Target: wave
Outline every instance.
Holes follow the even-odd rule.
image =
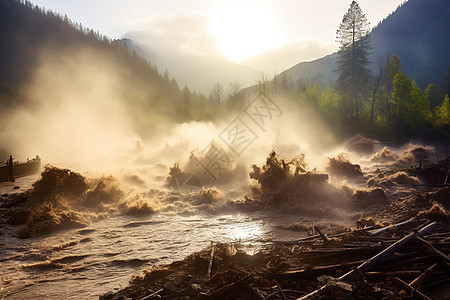
[[[112,266],[117,267],[130,268],[134,268],[139,267],[148,263],[155,263],[159,260],[155,259],[151,260],[141,259],[133,258],[135,259],[121,259],[113,260],[110,262],[108,263]]]
[[[11,224],[22,225],[17,235],[23,238],[44,235],[63,229],[83,228],[96,221],[113,216],[125,216],[129,218],[150,218],[155,214],[178,215],[189,216],[201,213],[216,215],[224,213],[263,211],[319,217],[331,217],[347,218],[355,211],[374,206],[386,205],[423,182],[422,174],[407,168],[418,167],[435,162],[445,154],[437,148],[418,144],[410,144],[399,147],[392,147],[361,136],[348,140],[345,149],[351,152],[338,152],[323,159],[324,171],[309,168],[306,155],[300,154],[289,159],[280,157],[274,150],[267,156],[266,161],[259,165],[245,166],[243,161],[231,162],[216,180],[204,181],[205,170],[199,169],[199,164],[207,157],[208,153],[191,152],[189,160],[183,164],[175,163],[172,168],[167,168],[167,176],[158,183],[148,183],[140,176],[130,171],[120,180],[111,175],[92,178],[88,178],[76,172],[47,165],[40,178],[29,192],[21,195],[19,201],[12,196],[2,204],[3,211],[1,216]],[[139,221],[129,223],[123,226],[138,226],[153,224]],[[92,234],[92,229],[86,228],[76,232],[81,235]],[[152,172],[146,169],[142,174]],[[17,203],[7,207],[12,202]]]

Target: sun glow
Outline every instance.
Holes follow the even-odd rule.
[[[230,61],[238,62],[255,55],[281,46],[281,40],[277,32],[276,23],[268,11],[257,2],[228,1],[224,6],[219,7],[212,18],[211,27],[212,34],[218,39],[219,44],[219,48],[222,52]]]

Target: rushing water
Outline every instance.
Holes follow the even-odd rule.
[[[92,222],[88,227],[55,232],[50,235],[37,238],[17,239],[14,234],[18,227],[0,228],[0,268],[1,272],[0,289],[0,299],[96,299],[104,293],[125,287],[130,279],[157,264],[163,264],[182,259],[188,255],[209,246],[211,242],[237,242],[243,250],[252,254],[271,240],[293,240],[303,237],[305,233],[285,230],[280,228],[298,222],[303,224],[314,219],[306,220],[296,214],[286,215],[270,213],[234,214],[223,215],[206,213],[207,210],[194,210],[184,209],[197,200],[192,193],[177,191],[166,193],[157,191],[156,196],[164,198],[177,212],[164,210],[158,213],[144,217],[134,217],[123,215],[114,215],[99,221]],[[437,157],[434,149],[418,147],[413,145],[394,151],[384,148],[370,157],[365,157],[366,163],[376,164],[372,168],[383,166],[417,164],[423,160],[436,161]],[[0,194],[19,192],[29,189],[38,176],[23,178],[14,183],[0,183]],[[388,173],[386,191],[390,188],[395,192],[403,188],[403,184],[391,180]],[[333,211],[336,205],[331,202],[318,207],[319,211]],[[375,183],[382,179],[375,173]],[[197,201],[196,205],[200,207],[203,201]],[[332,194],[333,199],[339,196]],[[290,205],[296,201],[285,204]]]
[[[211,241],[222,242],[241,242],[240,247],[251,254],[263,245],[262,240],[286,240],[300,238],[304,233],[286,231],[273,225],[285,225],[298,221],[305,221],[298,217],[275,215],[269,217],[258,214],[215,215],[201,214],[186,216],[156,214],[146,217],[117,216],[96,222],[85,228],[60,231],[44,237],[25,239],[14,238],[11,233],[18,228],[9,228],[0,239],[0,253],[1,271],[0,294],[1,299],[98,299],[99,295],[126,286],[131,278],[156,264],[162,264],[181,259],[194,252],[209,246]]]

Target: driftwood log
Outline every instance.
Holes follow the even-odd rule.
[[[418,231],[416,233],[415,231],[409,234],[396,242],[381,252],[371,258],[367,260],[357,267],[345,274],[338,278],[338,281],[347,281],[357,276],[363,276],[364,272],[367,271],[374,266],[381,263],[384,259],[392,255],[398,250],[405,245],[409,243],[417,237],[420,237],[428,233],[437,226],[437,221],[427,225]],[[323,286],[308,294],[298,299],[301,300],[312,299],[321,294],[327,289],[327,285],[323,285]]]

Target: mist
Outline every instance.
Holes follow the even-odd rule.
[[[396,149],[383,148],[380,143],[362,138],[347,142],[338,141],[327,124],[307,102],[272,92],[265,96],[256,91],[245,95],[243,109],[228,111],[225,105],[215,119],[201,121],[190,120],[180,121],[161,112],[160,107],[170,109],[171,103],[166,103],[144,112],[140,111],[140,103],[153,100],[141,90],[136,75],[129,74],[125,64],[88,47],[77,47],[61,52],[43,51],[30,83],[20,96],[24,98],[23,104],[6,116],[6,130],[2,132],[2,139],[8,142],[2,146],[20,160],[39,154],[46,163],[62,168],[67,168],[92,178],[112,175],[119,181],[122,194],[120,201],[130,202],[143,201],[158,211],[188,211],[192,213],[207,208],[198,206],[196,199],[188,209],[183,202],[187,199],[209,198],[218,200],[207,211],[212,212],[242,210],[239,205],[247,196],[254,197],[254,187],[259,184],[249,176],[253,165],[262,166],[271,151],[275,151],[278,158],[287,162],[303,154],[307,172],[331,174],[325,195],[315,195],[325,201],[338,201],[345,212],[358,190],[365,190],[369,193],[384,182],[373,181],[370,189],[365,184],[371,178],[363,178],[362,172],[369,173],[380,167],[396,165],[408,166],[418,162],[411,154],[400,153],[410,148]],[[177,180],[178,206],[165,199],[172,193],[168,177],[171,170],[176,164],[181,172],[194,175],[199,181],[197,188],[187,185],[187,189]],[[345,164],[362,166],[361,178],[352,178],[342,173]],[[367,143],[371,147],[367,153],[359,152],[358,144]],[[330,217],[342,216],[342,211],[321,212]],[[343,163],[334,169],[330,165],[330,158]],[[288,213],[306,213],[304,206],[292,210]],[[220,155],[221,161],[210,161],[211,155]],[[162,189],[160,193],[151,192],[153,188]],[[394,193],[395,187],[391,186],[387,191]],[[430,161],[436,161],[437,156],[430,156]],[[179,115],[188,114],[182,110]],[[430,154],[434,149],[426,149]],[[311,215],[318,213],[310,210]]]
[[[1,1],[0,18],[7,26],[0,26],[0,34],[8,47],[0,47],[0,103],[0,180],[12,180],[0,183],[0,251],[2,276],[0,298],[111,299],[176,295],[166,293],[173,284],[179,295],[220,297],[232,290],[248,290],[261,299],[274,289],[271,278],[277,278],[278,291],[303,293],[323,283],[285,280],[286,271],[299,270],[312,257],[321,266],[308,265],[304,272],[331,270],[326,264],[345,257],[370,260],[371,252],[400,237],[399,228],[390,225],[425,218],[448,221],[448,207],[441,201],[448,195],[448,145],[425,144],[418,138],[440,136],[446,141],[448,97],[439,105],[438,85],[424,93],[400,70],[396,76],[367,78],[367,89],[351,100],[345,90],[335,82],[336,54],[310,61],[335,50],[336,43],[323,41],[320,36],[322,29],[334,36],[334,28],[315,28],[313,36],[304,35],[307,27],[291,27],[290,16],[298,18],[299,10],[266,3],[214,2],[207,5],[212,11],[203,15],[194,2],[173,7],[160,3],[161,10],[138,12],[146,18],[134,18],[129,26],[122,25],[118,14],[114,21],[126,34],[116,41],[52,11],[44,10],[26,1]],[[27,176],[15,171],[39,161],[43,160],[39,171]],[[419,104],[435,103],[434,112],[426,105],[401,111],[400,106],[412,99]],[[378,236],[371,240],[373,230],[386,233],[395,227],[392,237]],[[180,278],[164,275],[172,268],[179,270]],[[137,283],[151,284],[155,278],[156,286],[134,289]],[[284,20],[272,17],[287,9]],[[209,249],[175,262],[210,245]],[[295,29],[292,39],[282,34]],[[289,31],[276,27],[288,22]],[[364,284],[364,290],[381,293]],[[12,167],[8,158],[11,154],[14,159]],[[304,8],[318,6],[309,2]],[[442,235],[434,235],[433,244]],[[319,14],[330,22],[329,15]]]
[[[118,67],[99,55],[95,55],[88,49],[72,49],[63,53],[59,52],[46,51],[41,55],[39,66],[33,74],[33,80],[22,95],[26,99],[23,104],[7,117],[7,131],[2,133],[7,136],[13,137],[7,148],[15,157],[23,159],[27,155],[39,154],[48,162],[58,163],[69,166],[75,163],[88,164],[93,164],[96,159],[99,164],[102,156],[106,157],[126,142],[135,140],[124,101],[120,97],[120,91],[121,79]]]

